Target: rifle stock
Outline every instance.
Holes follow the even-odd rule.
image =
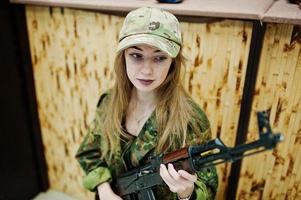
[[[239,145],[231,148],[226,146],[221,139],[216,138],[205,143],[204,144],[194,145],[180,149],[170,153],[165,154],[161,154],[152,158],[150,162],[144,166],[131,170],[118,177],[113,184],[113,187],[116,193],[123,197],[136,194],[136,197],[129,199],[150,200],[154,200],[155,198],[152,188],[157,185],[165,185],[159,174],[159,168],[161,163],[165,164],[172,163],[176,169],[183,169],[191,173],[195,173],[204,168],[227,162],[232,162],[257,153],[275,148],[278,143],[283,140],[283,135],[279,133],[273,135],[268,118],[268,113],[265,111],[257,113],[259,132],[259,139],[250,143]]]

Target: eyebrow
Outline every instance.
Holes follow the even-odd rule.
[[[129,48],[133,48],[138,50],[143,51],[142,49],[136,46],[133,46]],[[155,50],[154,53],[161,52],[161,50],[157,49],[159,50]]]

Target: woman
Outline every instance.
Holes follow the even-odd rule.
[[[194,143],[202,143],[210,139],[210,127],[207,117],[197,105],[186,93],[181,84],[180,74],[183,63],[181,34],[178,21],[175,16],[168,12],[156,8],[144,7],[130,12],[126,17],[120,33],[115,62],[116,83],[112,89],[102,95],[98,103],[95,120],[90,124],[88,133],[78,151],[76,157],[86,174],[83,182],[85,187],[92,191],[97,191],[100,199],[122,199],[113,190],[110,183],[123,172],[146,163],[152,155],[169,152]],[[214,199],[217,187],[217,177],[215,168],[207,169],[196,174],[191,174],[183,170],[176,171],[171,163],[166,166],[162,164],[160,168],[160,175],[167,186],[158,186],[153,189],[157,199]]]

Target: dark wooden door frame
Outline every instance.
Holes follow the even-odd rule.
[[[254,92],[258,71],[261,52],[262,49],[264,36],[266,28],[266,24],[258,21],[253,21],[252,35],[249,53],[247,67],[245,82],[244,83],[243,94],[240,111],[237,131],[235,143],[235,146],[241,144],[246,143],[248,129],[251,112],[252,105]],[[228,181],[228,185],[226,195],[228,199],[235,199],[237,191],[241,168],[242,161],[241,160],[232,164],[232,165]]]

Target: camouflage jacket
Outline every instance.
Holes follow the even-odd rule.
[[[110,160],[104,159],[100,159],[101,155],[101,146],[105,145],[101,139],[101,131],[97,127],[97,120],[95,120],[90,124],[87,134],[79,148],[76,155],[76,158],[86,175],[83,180],[83,184],[85,188],[91,191],[96,191],[96,187],[103,182],[111,182],[120,174],[126,171],[128,165],[132,165],[134,168],[145,163],[149,157],[154,155],[154,149],[158,140],[155,115],[154,112],[146,122],[137,137],[126,141],[120,140],[120,152],[116,153]],[[204,199],[214,199],[218,184],[218,179],[216,169],[214,167],[198,172],[198,179],[195,185],[195,189],[191,199],[203,200]],[[202,135],[198,136],[189,132],[187,145],[203,142],[206,140],[210,139],[210,128],[208,119],[202,110],[195,104],[195,110],[205,123],[205,127],[201,127]],[[170,192],[167,186],[157,186],[154,190],[157,199],[165,199],[167,200],[178,199],[175,193]],[[106,96],[106,92],[100,99],[96,113],[95,119],[101,114],[101,107],[106,105],[104,100]]]

